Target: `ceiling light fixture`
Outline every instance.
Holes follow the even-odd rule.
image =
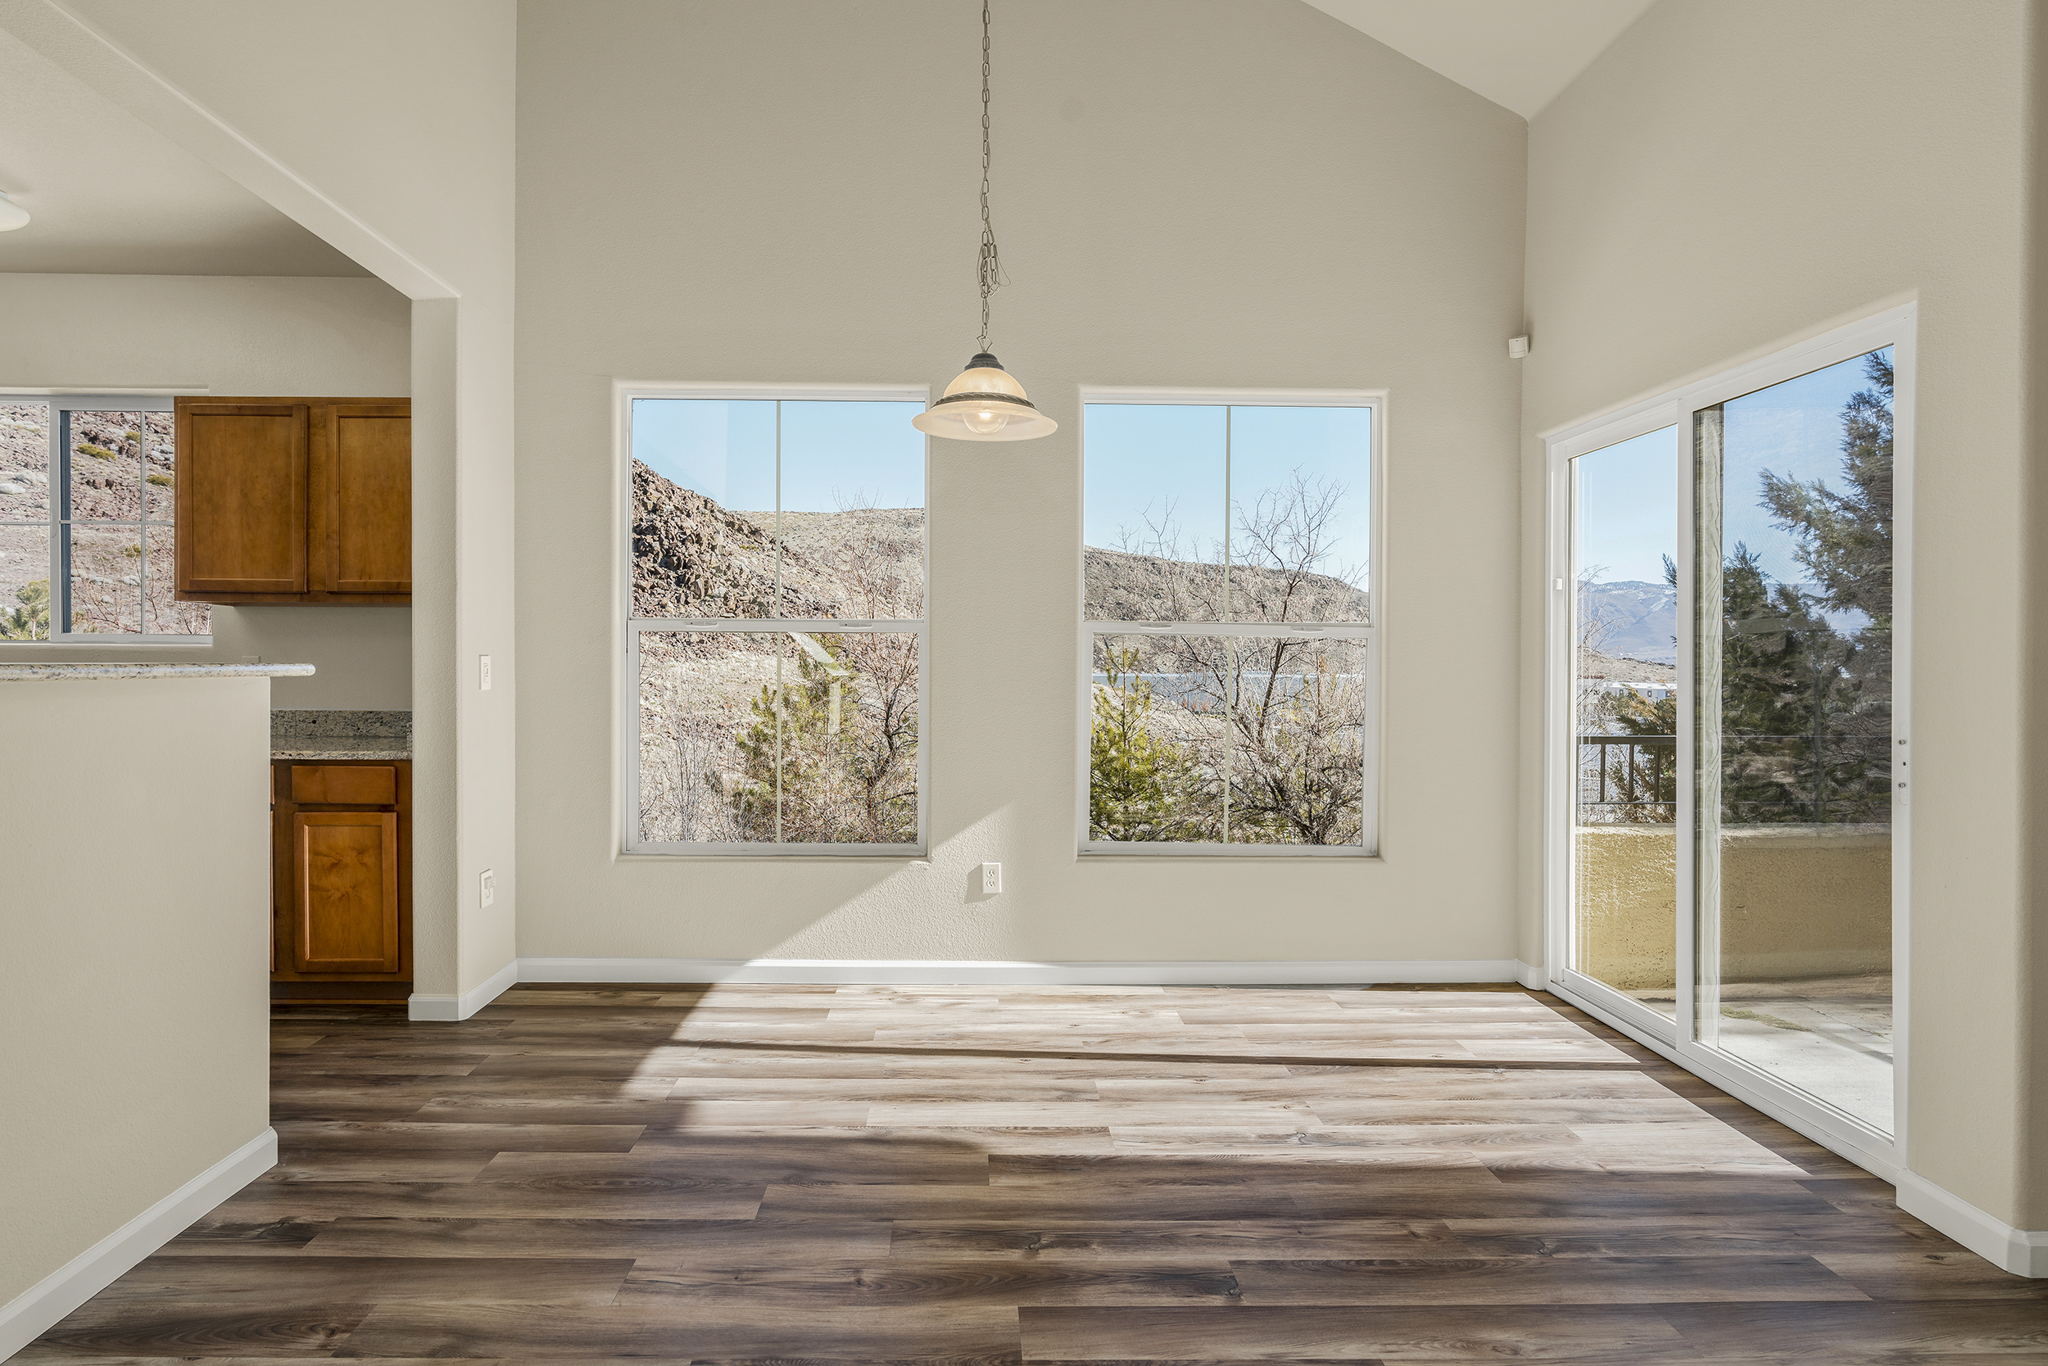
[[[990,297],[1004,282],[991,216],[990,197],[992,150],[990,127],[991,17],[989,0],[982,0],[981,166],[980,203],[982,230],[978,267],[981,323],[977,350],[961,374],[947,385],[941,397],[913,420],[913,426],[929,435],[972,441],[1015,441],[1043,436],[1057,430],[1058,422],[1035,409],[1022,385],[1004,370],[989,348]]]
[[[30,222],[30,214],[3,192],[0,192],[0,232],[15,230],[25,226]]]

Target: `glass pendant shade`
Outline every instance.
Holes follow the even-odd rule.
[[[961,374],[948,384],[942,395],[925,412],[912,419],[914,426],[929,435],[967,441],[1016,441],[1048,435],[1057,429],[1058,422],[1035,409],[1022,385],[1001,367],[995,356],[984,352],[974,356]]]

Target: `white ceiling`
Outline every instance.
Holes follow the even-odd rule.
[[[1550,102],[1655,1],[1651,0],[1306,0],[1311,5],[1498,104],[1530,119]]]
[[[149,128],[5,32],[0,31],[0,188],[33,215],[27,227],[0,234],[0,272],[338,276],[366,274],[347,257]]]

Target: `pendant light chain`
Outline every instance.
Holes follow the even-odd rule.
[[[982,230],[978,266],[978,275],[981,307],[978,351],[985,353],[989,350],[990,318],[990,295],[1004,283],[998,249],[993,229],[990,203],[992,154],[990,107],[991,91],[991,0],[983,0],[982,11],[981,121],[982,143],[981,177],[979,197]]]
[[[990,351],[992,294],[1007,285],[992,222],[992,0],[981,0],[981,160],[979,190],[981,229],[977,266],[980,308],[978,346],[967,365],[923,411],[910,420],[913,427],[926,435],[975,442],[1013,442],[1045,436],[1059,429],[1057,421],[1036,409],[1020,383],[1005,370]]]

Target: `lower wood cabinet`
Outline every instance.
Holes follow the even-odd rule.
[[[410,764],[402,761],[278,761],[273,774],[274,877],[273,998],[335,1001],[399,999],[408,993],[411,973]]]

